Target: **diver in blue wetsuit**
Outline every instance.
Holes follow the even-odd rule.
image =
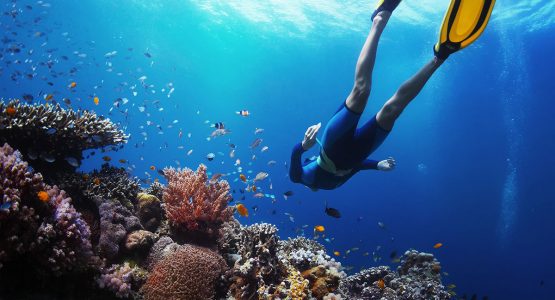
[[[293,182],[301,183],[314,190],[321,189],[331,190],[339,187],[359,171],[371,169],[385,171],[394,170],[396,161],[392,158],[377,161],[366,158],[381,145],[392,129],[395,122],[405,108],[419,93],[429,79],[449,55],[471,44],[483,31],[489,19],[495,0],[452,0],[442,25],[439,42],[434,46],[434,58],[427,63],[411,78],[402,84],[396,92],[383,106],[377,114],[361,127],[357,128],[360,117],[365,108],[369,97],[372,80],[371,76],[375,61],[379,39],[392,13],[402,0],[380,0],[377,8],[372,15],[372,26],[356,64],[354,86],[349,95],[326,125],[321,142],[316,139],[321,123],[309,127],[306,131],[302,142],[295,145],[292,151],[289,176]],[[317,142],[321,145],[318,158],[303,165],[302,154],[313,146]]]

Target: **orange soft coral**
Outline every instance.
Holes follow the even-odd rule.
[[[224,180],[216,181],[212,180],[209,182],[206,172],[207,168],[201,164],[195,172],[187,168],[178,170],[171,168],[164,169],[164,174],[168,181],[168,183],[163,193],[163,199],[165,203],[165,209],[166,215],[172,227],[175,229],[187,231],[198,231],[208,233],[213,233],[222,223],[231,219],[233,212],[232,208],[228,207],[228,203],[231,198],[229,192],[230,188],[228,182]]]

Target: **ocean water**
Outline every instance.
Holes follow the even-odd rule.
[[[552,78],[554,65],[555,1],[498,1],[487,29],[479,41],[453,56],[437,71],[420,95],[408,106],[385,143],[370,157],[377,160],[393,156],[399,165],[393,172],[368,171],[359,173],[337,190],[313,192],[287,178],[291,147],[302,139],[307,126],[328,120],[352,88],[355,63],[369,28],[372,1],[304,1],[98,0],[2,1],[2,12],[18,11],[16,15],[1,15],[2,35],[21,43],[22,53],[2,53],[0,97],[7,99],[33,94],[37,103],[45,103],[40,94],[53,94],[55,99],[71,98],[73,107],[92,110],[118,123],[132,137],[122,150],[86,158],[80,169],[86,171],[101,167],[103,155],[109,155],[117,166],[119,158],[128,160],[131,173],[146,182],[162,177],[154,170],[169,166],[194,168],[203,162],[211,173],[225,173],[240,202],[240,172],[252,178],[261,171],[271,174],[259,187],[263,193],[275,195],[275,199],[246,197],[242,202],[250,209],[250,216],[239,220],[244,224],[267,222],[279,225],[281,238],[302,234],[312,238],[314,225],[324,225],[326,239],[318,238],[330,252],[340,251],[342,256],[336,258],[353,273],[362,268],[386,264],[394,266],[389,254],[412,248],[434,254],[449,275],[443,278],[444,284],[456,284],[456,293],[496,299],[552,299],[555,288],[555,220],[555,188],[555,134]],[[399,85],[429,60],[448,0],[403,1],[391,19],[380,41],[370,100],[361,122],[371,118]],[[34,78],[10,78],[14,70],[26,70],[40,62],[54,61],[55,69],[65,73],[54,79],[44,66],[36,68]],[[223,122],[232,133],[208,140],[214,122]],[[324,213],[325,203],[341,211],[341,219],[331,218]],[[114,107],[117,98],[127,98],[130,102]],[[257,138],[264,139],[258,148],[248,147]],[[229,142],[236,145],[235,157],[231,158]],[[248,109],[250,116],[242,117],[235,112]],[[76,81],[77,87],[70,91],[66,85]],[[207,161],[206,154],[215,153],[215,160]],[[295,193],[286,200],[283,195],[287,190]],[[438,241],[444,245],[438,249],[432,248]],[[78,69],[72,76],[67,73],[73,67]],[[258,127],[265,132],[254,135]],[[241,159],[239,171],[235,159]]]

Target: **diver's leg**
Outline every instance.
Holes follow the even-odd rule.
[[[393,127],[396,120],[401,114],[404,109],[418,94],[422,89],[428,80],[444,61],[434,57],[434,59],[429,62],[411,78],[403,83],[396,92],[384,105],[378,113],[376,119],[379,125],[385,130],[390,131]]]
[[[372,71],[374,67],[377,50],[379,39],[391,15],[391,11],[381,11],[374,17],[371,29],[359,56],[356,67],[355,76],[355,81],[354,86],[346,101],[346,106],[352,111],[359,114],[363,112],[370,94]]]

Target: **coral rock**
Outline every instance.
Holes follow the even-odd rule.
[[[149,249],[152,245],[154,241],[154,235],[152,232],[144,230],[137,230],[127,235],[125,246],[128,251],[144,251]]]
[[[137,196],[137,213],[143,227],[148,230],[152,232],[156,231],[160,223],[162,216],[162,210],[160,200],[156,196],[144,193],[139,193]]]

